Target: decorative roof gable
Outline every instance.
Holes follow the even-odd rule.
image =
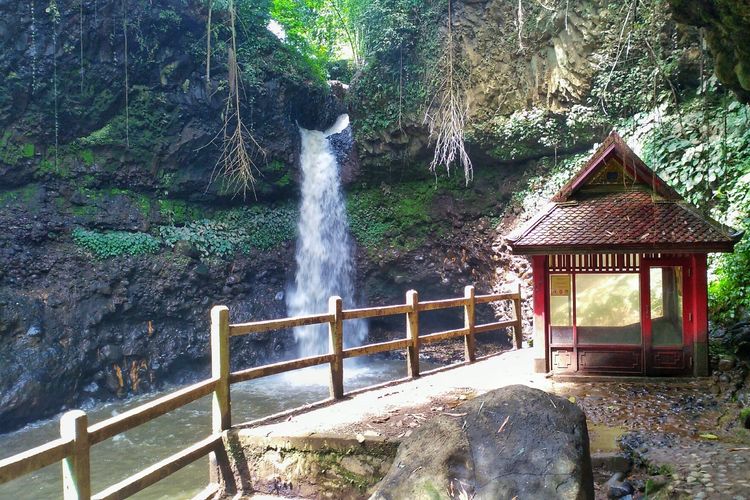
[[[647,186],[656,194],[665,200],[676,201],[683,200],[680,195],[660,178],[636,155],[614,130],[601,145],[589,160],[569,182],[551,199],[555,202],[566,202],[584,187],[594,185],[621,185],[625,187],[631,187],[637,184]]]

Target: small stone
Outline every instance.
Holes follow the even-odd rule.
[[[92,393],[96,392],[99,388],[98,384],[96,382],[92,382],[83,387],[83,391],[88,393]]]
[[[718,364],[718,370],[724,372],[729,371],[733,369],[735,365],[735,358],[726,357],[725,358],[721,358]]]
[[[607,494],[609,498],[622,498],[633,493],[635,488],[627,481],[623,480],[624,474],[620,472],[616,472],[606,483],[607,489]]]
[[[28,329],[26,333],[27,336],[32,337],[37,337],[41,335],[42,334],[42,330],[40,326],[36,325],[31,325]]]
[[[276,301],[280,301],[284,300],[284,292],[282,291],[280,291],[275,294],[275,299]]]

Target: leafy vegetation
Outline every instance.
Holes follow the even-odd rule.
[[[659,119],[641,116],[635,122],[635,127],[647,125],[653,130],[644,138],[643,156],[645,161],[661,176],[692,203],[710,210],[712,216],[721,222],[746,232],[750,227],[750,108],[714,88],[710,88],[706,95],[701,94],[688,101],[673,113]],[[735,248],[734,253],[713,258],[715,276],[709,287],[712,321],[725,324],[739,319],[750,312],[750,244],[747,235]],[[711,87],[716,85],[712,79]]]
[[[147,233],[118,231],[102,232],[88,230],[81,228],[75,228],[72,233],[73,241],[79,246],[90,252],[98,259],[104,259],[124,255],[130,255],[134,256],[159,252],[160,244],[159,239]]]
[[[204,257],[211,256],[228,257],[237,252],[247,253],[253,248],[263,250],[267,250],[294,238],[296,227],[296,207],[289,205],[274,207],[260,206],[246,207],[221,212],[211,219],[204,219],[187,223],[183,226],[163,226],[159,228],[159,233],[168,247],[172,247],[179,241],[190,242]]]

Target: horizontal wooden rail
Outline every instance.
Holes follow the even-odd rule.
[[[404,304],[405,305],[394,305],[390,306],[366,308],[346,310],[341,311],[344,320],[368,318],[404,314],[412,311],[412,306]]]
[[[69,439],[57,439],[13,456],[0,460],[0,485],[21,476],[30,473],[60,461],[71,453],[73,441]]]
[[[464,336],[469,333],[469,328],[459,328],[461,329],[448,330],[434,333],[418,337],[421,343],[426,344],[455,338]]]
[[[343,350],[343,354],[344,358],[348,358],[366,355],[376,354],[382,352],[394,350],[404,349],[410,345],[411,341],[408,339],[401,339],[399,340],[389,341],[362,346]]]
[[[331,362],[333,359],[333,354],[325,354],[321,355],[313,356],[251,368],[230,373],[230,383],[235,383],[255,379],[288,371],[299,369]]]
[[[417,306],[419,311],[426,311],[449,308],[465,306],[469,301],[465,298],[456,298],[454,299],[446,299],[431,301],[419,302]]]
[[[95,444],[138,426],[185,405],[209,394],[215,389],[216,379],[208,379],[172,393],[108,419],[89,426],[88,430],[90,445]]]
[[[507,327],[513,327],[517,324],[515,320],[496,322],[480,325],[475,326],[474,333],[483,333],[492,331]]]
[[[230,336],[237,336],[274,330],[284,329],[316,324],[322,324],[331,322],[335,317],[331,314],[317,314],[315,315],[301,316],[292,318],[288,318],[230,325],[229,328]]]
[[[475,296],[475,303],[480,304],[493,302],[505,300],[513,300],[520,299],[520,295],[517,293],[506,293],[502,294],[497,294],[479,295]]]
[[[221,435],[212,435],[173,455],[114,485],[91,497],[95,500],[113,500],[126,498],[140,491],[214,451],[218,446],[222,445]]]

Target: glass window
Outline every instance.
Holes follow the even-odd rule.
[[[674,346],[683,344],[683,301],[682,290],[683,276],[681,267],[651,267],[650,272],[650,301],[652,329],[652,346]]]
[[[570,274],[550,274],[550,318],[551,340],[552,344],[573,344],[572,300],[571,279]]]
[[[601,274],[576,274],[576,320],[579,344],[628,344],[637,345],[641,343],[640,293],[639,275],[634,273],[605,273]]]

